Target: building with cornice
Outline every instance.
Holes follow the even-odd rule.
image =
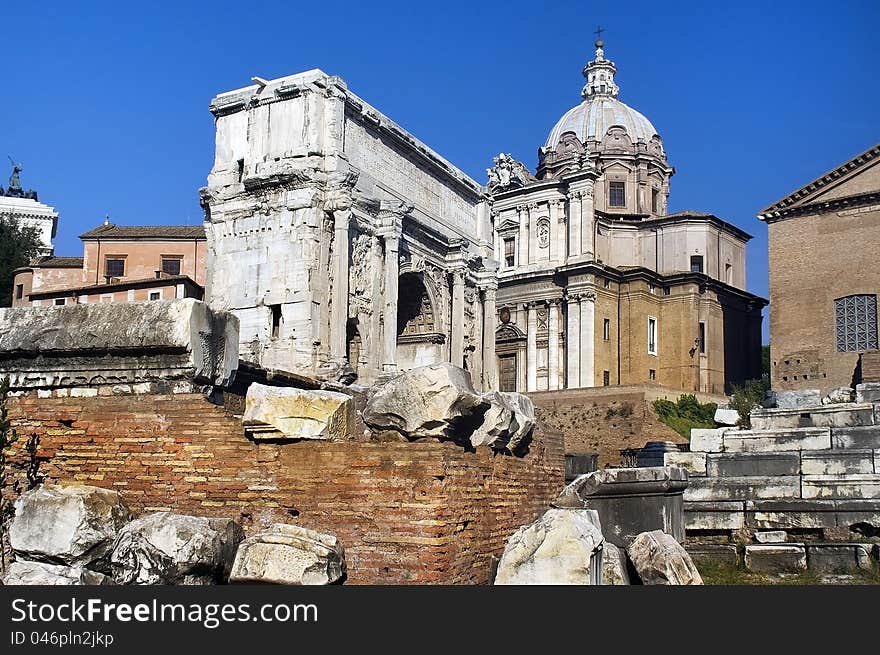
[[[876,263],[876,248],[880,246],[880,143],[763,209],[757,218],[767,223],[769,252],[770,289],[771,383],[775,390],[814,389],[828,390],[841,386],[852,386],[862,381],[862,356],[878,349],[877,297],[880,292],[880,268]]]
[[[672,173],[659,135],[648,119],[619,100],[614,68],[597,41],[596,59],[586,65],[582,102],[563,115],[540,150],[536,174],[504,153],[496,158],[487,185],[479,184],[351,91],[341,79],[314,70],[220,94],[210,104],[216,125],[215,161],[202,195],[208,249],[206,301],[240,317],[242,356],[265,367],[368,383],[401,369],[444,361],[468,368],[477,388],[534,391],[653,381],[679,389],[722,392],[733,383],[760,376],[761,309],[767,302],[745,290],[745,232],[714,215],[692,212],[666,213]]]

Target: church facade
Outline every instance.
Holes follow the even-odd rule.
[[[586,66],[582,102],[561,118],[542,147],[535,175],[508,155],[498,155],[486,185],[479,184],[353,93],[342,80],[316,70],[276,80],[254,79],[257,84],[217,96],[210,107],[217,123],[215,163],[202,194],[208,247],[206,298],[214,307],[234,311],[241,321],[242,355],[266,367],[367,383],[398,370],[446,360],[469,370],[477,388],[534,391],[653,381],[684,390],[722,392],[733,383],[760,376],[761,299],[745,290],[745,245],[750,235],[713,215],[695,212],[666,213],[672,169],[660,138],[648,119],[619,101],[614,68],[597,41],[596,58]]]

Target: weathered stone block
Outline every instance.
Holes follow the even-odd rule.
[[[863,383],[856,386],[856,403],[876,403],[880,402],[880,383]]]
[[[723,437],[724,451],[729,453],[746,452],[769,452],[826,449],[831,448],[831,432],[829,428],[800,428],[794,429],[764,431],[756,430],[728,432]]]
[[[766,573],[773,574],[787,572],[799,572],[807,569],[807,563],[806,550],[803,544],[768,545],[745,545],[744,563],[747,569],[757,573]]]
[[[639,534],[627,549],[629,557],[642,583],[648,585],[702,585],[703,581],[689,554],[673,537],[659,530]]]
[[[247,389],[245,410],[242,421],[247,435],[256,440],[268,439],[273,440],[284,439],[291,440],[308,439],[331,440],[344,440],[353,436],[355,419],[354,401],[346,394],[330,391],[308,390],[286,387],[276,387],[255,383]]]
[[[734,565],[738,565],[740,558],[737,546],[730,544],[715,544],[689,543],[686,547],[687,552],[695,563],[706,561],[723,564]]]
[[[120,584],[154,585],[161,584],[215,584],[224,582],[231,568],[238,544],[244,536],[241,527],[230,519],[210,518],[159,512],[131,521],[122,529],[114,544],[110,559],[114,580]]]
[[[684,506],[685,516],[685,526],[687,531],[700,530],[706,530],[715,531],[720,530],[737,531],[744,527],[745,516],[744,503],[739,501],[719,501],[717,502],[686,502]]]
[[[874,455],[872,450],[854,450],[810,451],[801,452],[801,472],[805,475],[835,475],[874,474]]]
[[[616,586],[629,585],[630,583],[625,551],[611,543],[606,541],[603,545],[602,558],[602,585]]]
[[[86,569],[80,566],[66,566],[26,560],[18,560],[11,563],[3,577],[3,584],[8,586],[23,585],[75,586],[86,585],[114,585],[113,579],[100,573]]]
[[[721,452],[723,449],[723,435],[729,428],[701,429],[693,428],[690,434],[690,448],[691,452]]]
[[[711,454],[707,455],[707,474],[712,477],[785,476],[796,475],[800,474],[800,458],[797,452],[789,453],[753,453]]]
[[[664,454],[664,465],[682,468],[688,472],[689,477],[698,476],[705,476],[707,472],[707,457],[706,453],[681,452],[668,452]]]
[[[90,566],[105,560],[119,531],[130,518],[129,508],[118,492],[90,486],[66,486],[44,485],[22,494],[15,504],[15,516],[10,526],[9,537],[12,548],[20,558],[72,565]]]
[[[717,408],[714,417],[714,421],[720,425],[729,426],[737,426],[741,418],[738,411],[738,410],[726,408]]]
[[[601,582],[603,539],[598,515],[594,510],[572,509],[550,509],[532,523],[521,527],[509,538],[498,566],[494,584],[499,585],[595,585]]]
[[[821,405],[821,392],[817,389],[807,389],[803,390],[794,390],[778,391],[774,393],[775,403],[778,408],[793,409],[808,407],[815,407]]]
[[[345,576],[345,563],[343,547],[334,536],[325,534],[299,526],[286,524],[274,524],[271,528],[251,536],[241,542],[237,551],[229,580],[241,583],[268,583],[290,585],[325,585],[340,581]]]
[[[443,363],[410,370],[392,378],[375,388],[363,412],[364,422],[371,428],[377,430],[395,430],[410,439],[430,437],[458,440],[469,439],[476,425],[465,435],[458,432],[456,427],[473,421],[475,416],[481,416],[489,407],[489,403],[475,392],[468,372],[451,364]]]
[[[762,544],[781,543],[785,543],[787,539],[787,533],[783,530],[774,530],[772,531],[760,531],[755,533],[754,536],[755,541]]]
[[[753,430],[772,430],[803,427],[847,427],[873,424],[873,406],[869,404],[860,404],[849,403],[840,405],[834,404],[814,408],[788,409],[756,409],[751,413],[750,420]]]
[[[9,375],[13,387],[85,387],[96,384],[120,384],[153,379],[171,380],[186,379],[208,384],[223,385],[230,382],[238,366],[238,319],[230,313],[213,311],[207,304],[190,298],[146,303],[77,304],[62,307],[12,308],[0,310],[0,376]]]
[[[800,476],[747,476],[749,477],[697,478],[691,479],[688,487],[684,493],[684,501],[710,501],[800,498]]]
[[[838,499],[880,499],[880,475],[871,474],[869,475],[805,475],[802,479],[802,498],[807,499],[819,498]]]
[[[858,427],[836,428],[832,429],[832,444],[834,449],[880,449],[880,426],[866,426],[862,427]]]
[[[850,572],[858,570],[872,570],[870,550],[873,546],[869,544],[807,544],[806,546],[809,569],[819,572]]]
[[[747,527],[754,529],[822,529],[857,526],[868,526],[870,533],[880,528],[880,501],[868,499],[824,499],[819,498],[807,500],[759,500],[747,503],[746,516]]]
[[[682,493],[689,482],[687,474],[683,469],[675,467],[644,467],[638,468],[604,469],[580,477],[565,487],[562,492],[552,504],[556,507],[578,509],[597,509],[606,540],[625,548],[638,533],[658,529],[671,534],[678,539],[684,540],[684,527]]]

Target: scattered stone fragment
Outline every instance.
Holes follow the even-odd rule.
[[[597,513],[593,510],[550,509],[532,523],[521,527],[509,538],[497,569],[495,585],[597,585],[601,576],[603,539]]]
[[[844,403],[849,403],[853,402],[855,391],[849,387],[838,387],[830,392],[821,399],[821,404],[824,405]]]
[[[248,388],[243,422],[246,434],[255,439],[316,439],[320,440],[345,439],[353,435],[355,419],[354,403],[351,397],[343,393],[319,390],[308,390],[289,387],[277,387],[254,383]]]
[[[66,566],[26,560],[18,560],[10,564],[3,578],[3,585],[49,585],[53,586],[106,585],[115,584],[111,578],[100,573],[86,569],[80,566]]]
[[[717,408],[714,417],[715,423],[726,426],[734,426],[738,425],[740,418],[739,412],[735,409],[723,408]]]
[[[447,363],[416,368],[400,374],[375,388],[363,411],[364,422],[374,430],[395,430],[410,439],[427,438],[456,438],[456,427],[469,437],[482,422],[484,413],[489,409],[489,403],[474,391],[469,373],[465,370]]]
[[[806,550],[803,544],[759,544],[759,545],[745,545],[744,562],[746,569],[754,572],[774,574],[781,573],[795,573],[807,570],[807,563]]]
[[[18,558],[61,564],[87,566],[91,568],[103,568],[115,537],[130,518],[130,512],[123,498],[115,491],[89,486],[67,486],[43,485],[22,494],[15,504],[15,516],[10,527],[9,536],[11,545]]]
[[[755,541],[762,544],[779,543],[784,543],[787,538],[787,533],[783,530],[776,530],[772,531],[761,531],[754,534]]]
[[[287,524],[275,524],[269,529],[246,538],[239,546],[230,576],[230,582],[247,583],[267,583],[289,585],[326,585],[341,581],[345,574],[344,549],[335,536],[322,533],[299,526]]]
[[[671,536],[659,530],[639,534],[627,550],[631,561],[643,584],[648,585],[702,585],[703,581],[691,558],[682,546]]]
[[[237,546],[244,536],[241,527],[232,520],[158,512],[135,520],[125,526],[115,541],[110,558],[113,578],[120,584],[154,585],[161,584],[215,584],[224,582],[231,569]]]
[[[625,551],[619,548],[606,540],[603,547],[602,560],[602,569],[603,573],[602,580],[602,585],[618,586],[630,584],[627,568]]]
[[[514,451],[531,432],[535,425],[535,417],[533,401],[525,395],[513,392],[488,392],[481,397],[490,404],[483,417],[483,422],[470,437],[471,444],[475,447],[480,446],[488,446],[498,449],[506,448]]]

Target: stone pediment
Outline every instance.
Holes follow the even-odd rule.
[[[880,193],[880,143],[869,149],[762,210],[758,216],[762,220],[778,218],[796,210],[806,210],[810,205],[830,203],[844,199]]]
[[[496,330],[495,337],[496,335],[496,342],[513,341],[525,340],[526,336],[524,332],[515,325],[511,323],[507,323],[499,326]]]

